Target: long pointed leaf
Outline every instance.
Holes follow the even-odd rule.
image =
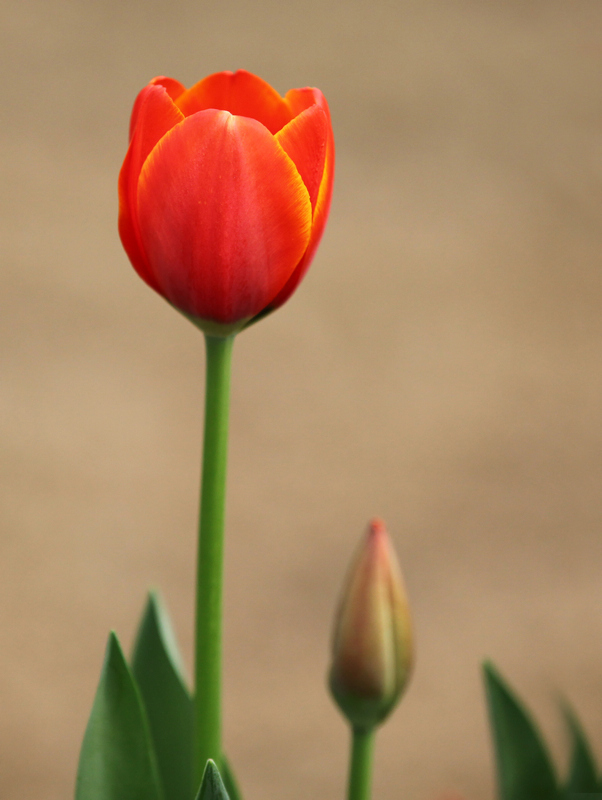
[[[146,717],[139,693],[116,636],[111,632],[100,680],[84,739],[80,755],[75,795],[75,800],[162,800],[156,764]]]
[[[575,713],[567,704],[563,704],[563,713],[572,743],[572,751],[568,777],[566,785],[566,790],[569,797],[576,793],[592,793],[601,791],[597,776],[597,770],[591,749],[584,731]]]
[[[484,673],[489,711],[496,755],[499,794],[500,800],[558,800],[559,792],[553,768],[543,740],[535,724],[519,700],[504,681],[491,663],[485,663]]]
[[[220,771],[224,785],[230,800],[242,800],[242,794],[228,758],[223,754],[220,763]]]
[[[161,780],[165,796],[169,800],[191,800],[194,791],[193,778],[193,710],[192,700],[184,682],[180,657],[170,621],[159,596],[151,592],[138,632],[132,660],[132,668],[143,698],[148,717]]]
[[[215,763],[210,759],[206,765],[201,784],[196,800],[229,800],[228,794],[226,790],[218,769]]]

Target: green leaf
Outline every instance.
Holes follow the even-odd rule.
[[[167,800],[191,800],[194,791],[193,774],[193,704],[183,677],[183,669],[173,630],[166,611],[157,593],[149,593],[149,598],[138,632],[132,660],[132,669],[142,695],[149,721],[161,782]]]
[[[113,632],[109,637],[102,673],[81,749],[76,785],[75,800],[162,800],[156,763],[145,713],[139,693],[116,636]]]
[[[224,755],[221,757],[220,766],[221,773],[226,790],[230,800],[242,800],[242,794],[228,758]]]
[[[600,791],[600,786],[598,781],[596,765],[585,733],[575,713],[567,704],[563,704],[563,713],[572,743],[572,750],[569,774],[566,785],[566,790],[569,797],[575,793],[592,793]]]
[[[522,704],[504,681],[491,663],[485,663],[483,667],[489,711],[496,756],[499,796],[501,800],[557,800],[560,796],[553,767],[541,736],[535,724]]]
[[[228,794],[225,787],[217,767],[213,761],[209,760],[206,765],[201,784],[196,800],[229,800]]]

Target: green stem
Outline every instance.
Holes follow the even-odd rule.
[[[223,338],[206,335],[206,372],[203,456],[197,574],[195,653],[195,689],[194,710],[195,732],[195,779],[198,787],[206,762],[210,758],[219,763],[221,756],[221,704],[222,598],[225,501],[231,357],[234,337]]]
[[[375,729],[367,729],[352,728],[352,742],[348,789],[348,800],[370,800],[371,792],[372,769],[375,734]]]

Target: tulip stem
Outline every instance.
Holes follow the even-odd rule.
[[[352,727],[352,736],[351,756],[348,787],[348,800],[370,800],[371,792],[373,758],[375,735],[375,728],[368,729]]]
[[[222,598],[225,505],[231,355],[234,336],[226,338],[206,335],[206,364],[205,409],[196,595],[194,728],[195,736],[195,790],[200,783],[207,760],[212,759],[219,764],[221,760],[221,714]]]

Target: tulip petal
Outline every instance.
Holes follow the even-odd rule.
[[[330,115],[328,104],[322,92],[315,88],[291,89],[285,96],[285,101],[288,105],[293,115],[300,115],[314,104],[319,107],[326,113],[328,135],[324,168],[313,214],[312,231],[309,243],[306,251],[293,273],[283,288],[264,311],[262,316],[276,309],[285,303],[294,292],[305,275],[312,261],[322,236],[329,213],[332,195],[334,176],[335,148]]]
[[[283,288],[274,298],[270,304],[269,311],[275,310],[285,303],[294,292],[306,273],[312,261],[324,231],[330,208],[332,196],[334,177],[334,165],[335,159],[334,138],[330,124],[329,114],[328,137],[324,169],[313,214],[312,230],[310,239],[305,253],[296,268]],[[328,115],[328,107],[324,108]]]
[[[226,324],[249,318],[261,311],[282,288],[306,250],[311,230],[311,206],[307,190],[294,164],[262,124],[254,120],[211,109],[192,114],[163,137],[144,164],[138,185],[138,216],[142,242],[162,294],[174,305],[191,316]]]
[[[177,100],[178,107],[187,116],[206,109],[226,110],[235,115],[248,117],[257,120],[267,127],[273,135],[290,121],[293,115],[288,104],[270,85],[258,77],[244,70],[233,72],[222,72],[213,74],[205,78],[183,93]]]
[[[119,176],[119,232],[124,247],[134,267],[141,277],[157,290],[157,284],[145,255],[140,239],[136,214],[138,181],[142,167],[149,154],[159,140],[175,125],[184,119],[183,115],[176,107],[163,86],[159,85],[148,85],[138,95],[139,105],[134,133]]]
[[[182,93],[186,91],[184,86],[178,80],[163,76],[159,76],[154,78],[149,82],[148,86],[163,86],[172,100],[176,100]],[[135,100],[130,119],[129,137],[131,141],[141,105],[146,95],[146,86],[138,95]]]
[[[275,135],[276,140],[294,162],[309,193],[313,211],[316,204],[324,170],[329,128],[327,116],[323,109],[316,105],[312,105],[297,116]]]
[[[304,87],[306,88],[294,89],[289,90],[285,96],[284,100],[290,110],[291,118],[301,113],[312,105],[319,105],[329,114],[327,103],[322,92],[318,89],[310,87]]]

